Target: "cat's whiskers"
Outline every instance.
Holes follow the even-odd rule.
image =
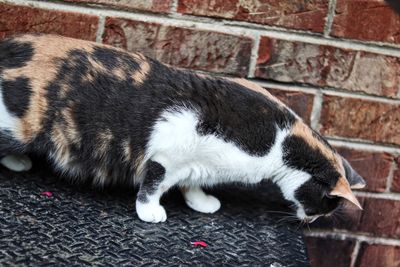
[[[307,222],[305,223],[308,229],[308,231],[311,231],[310,227],[310,223]]]
[[[270,213],[284,214],[293,215],[293,212],[278,211],[270,210],[265,212]]]
[[[280,225],[282,224],[293,223],[298,223],[299,221],[297,217],[298,216],[293,215],[290,215],[283,217],[276,222]]]

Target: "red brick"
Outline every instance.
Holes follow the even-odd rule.
[[[3,4],[0,4],[0,39],[19,33],[46,33],[57,34],[82,39],[90,40],[94,41],[96,38],[96,34],[98,22],[98,18],[97,16],[51,10],[38,9],[24,6],[19,6]]]
[[[249,38],[221,33],[182,28],[163,25],[116,18],[107,18],[105,32],[103,36],[104,43],[127,49],[129,51],[138,51],[142,52],[146,55],[168,64],[180,67],[198,70],[202,70],[232,74],[243,76],[247,75],[253,40]]]
[[[368,100],[352,98],[346,98],[335,96],[324,96],[323,101],[320,120],[321,126],[320,130],[322,134],[330,136],[335,136],[362,139],[382,143],[400,145],[400,104],[393,104]]]
[[[364,92],[368,94],[379,95],[396,98],[400,98],[400,58],[359,51],[346,50],[330,46],[317,45],[313,44],[273,39],[266,37],[261,38],[255,76],[262,78],[291,83],[304,83],[316,86],[325,86],[354,91]]]
[[[400,247],[396,246],[383,245],[377,244],[372,244],[362,243],[355,266],[358,267],[393,267],[400,266]]]
[[[307,124],[309,124],[314,100],[314,95],[301,92],[290,91],[284,90],[271,89],[267,89],[269,92],[278,98],[287,105],[295,112],[301,117],[302,117]]]
[[[391,189],[391,191],[396,192],[400,192],[400,156],[398,157],[397,157],[395,161],[396,163],[395,169],[393,177],[393,181]]]
[[[146,11],[153,12],[158,12],[165,13],[170,11],[172,3],[172,0],[134,0],[136,1],[128,0],[64,0],[62,1],[77,3],[81,3],[93,5],[100,5],[109,6],[121,9],[130,10]]]
[[[400,16],[389,6],[383,0],[337,0],[336,13],[333,22],[331,35],[338,37],[350,38],[354,39],[367,40],[387,42],[400,44]]]
[[[325,239],[314,237],[306,237],[306,241],[307,249],[310,261],[312,267],[343,267],[350,266],[351,260],[351,255],[354,249],[355,242],[351,240],[341,240]]]
[[[386,187],[387,178],[390,174],[391,169],[394,161],[394,155],[387,153],[379,152],[363,151],[342,147],[335,147],[341,155],[348,160],[354,169],[366,180],[367,186],[362,190],[367,191],[381,192],[385,191]]]
[[[348,207],[330,218],[320,218],[315,223],[311,224],[312,228],[332,229],[331,228],[348,230],[354,232],[358,232],[362,234],[366,234],[381,237],[400,238],[400,201],[384,199],[358,197],[359,200],[363,207],[363,211],[357,210],[349,204]]]
[[[216,0],[212,1],[192,0],[180,0],[178,6],[178,12],[183,13],[203,16],[223,18],[257,23],[294,29],[301,30],[305,30],[323,33],[328,6],[328,1],[322,0],[312,0],[308,1],[300,0],[283,1],[279,0],[256,0],[252,1],[230,0]]]

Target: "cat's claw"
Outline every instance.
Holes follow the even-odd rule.
[[[139,201],[136,201],[136,211],[138,215],[139,218],[143,221],[153,223],[165,222],[167,218],[167,215],[165,210],[161,205],[149,202],[150,203],[143,203]]]
[[[215,197],[214,196],[205,194],[201,189],[196,189],[194,190],[189,190],[184,192],[184,195],[186,203],[189,207],[196,211],[204,213],[213,213],[219,210],[221,206],[221,204],[219,200]]]
[[[1,159],[0,162],[3,165],[7,168],[13,171],[17,172],[21,172],[30,170],[32,167],[32,163],[29,157],[25,155],[8,155]]]

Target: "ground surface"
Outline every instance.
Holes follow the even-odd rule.
[[[283,217],[266,212],[278,209],[276,202],[271,204],[269,198],[276,199],[276,193],[269,193],[265,185],[256,189],[239,189],[231,187],[214,191],[222,203],[222,209],[215,214],[205,215],[192,211],[184,205],[182,197],[176,192],[172,192],[163,199],[168,215],[167,223],[157,224],[143,223],[137,219],[134,206],[135,191],[127,189],[116,189],[100,192],[84,186],[74,186],[58,179],[51,172],[42,170],[23,174],[15,174],[0,167],[0,266],[88,266],[92,265],[103,266],[285,266],[309,266],[301,231],[298,226],[277,221]],[[204,241],[209,245],[205,248],[193,247],[191,241]],[[54,196],[49,198],[40,194],[50,190]]]

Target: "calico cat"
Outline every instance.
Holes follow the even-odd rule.
[[[138,53],[131,53],[112,47],[91,42],[50,35],[24,35],[0,41],[0,158],[3,165],[14,171],[30,170],[31,162],[25,154],[32,153],[48,157],[57,169],[66,176],[74,179],[91,179],[93,184],[101,186],[119,183],[140,185],[135,208],[141,220],[155,223],[165,221],[167,217],[165,210],[159,203],[160,197],[173,186],[179,186],[188,206],[199,212],[214,213],[220,208],[220,201],[213,196],[205,194],[201,187],[230,182],[250,184],[258,183],[264,179],[270,179],[280,187],[285,198],[295,204],[297,218],[309,221],[331,212],[345,199],[362,208],[350,188],[362,188],[366,183],[337,152],[316,132],[311,129],[291,110],[261,87],[243,79],[216,78],[170,67]]]

